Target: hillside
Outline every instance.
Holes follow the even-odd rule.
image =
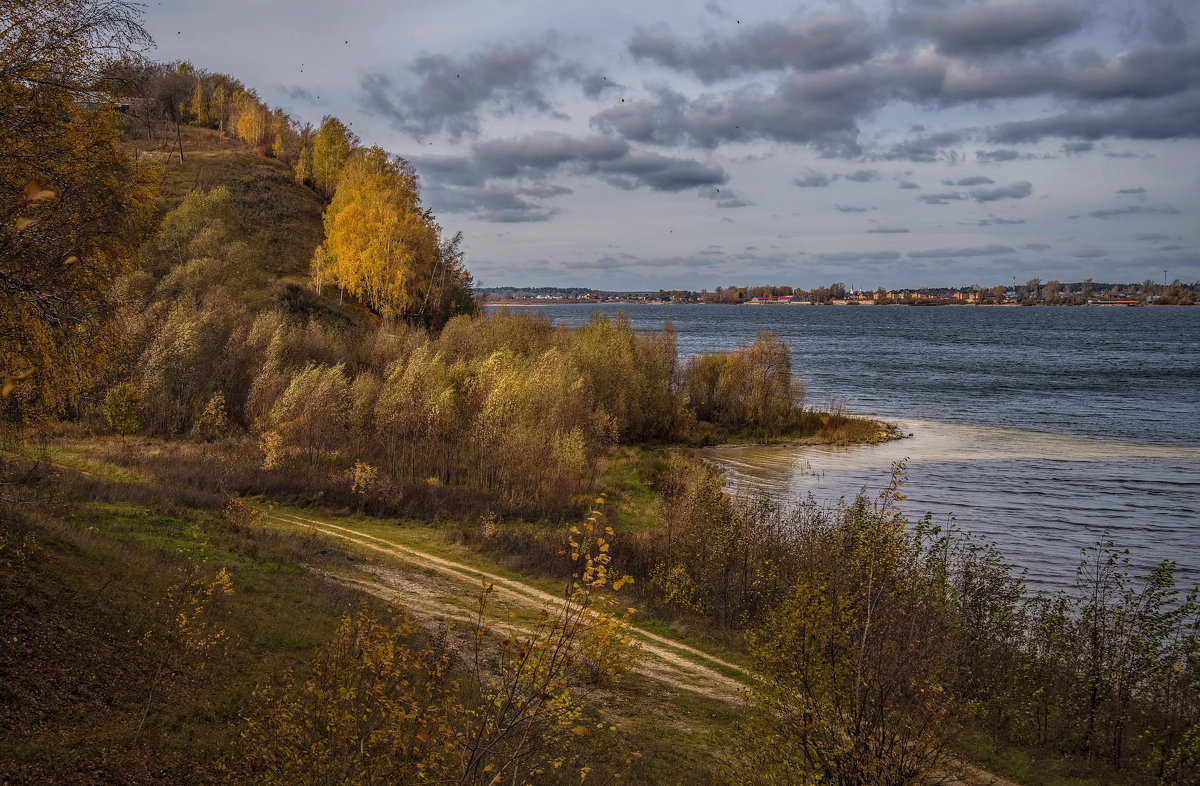
[[[48,145],[60,139],[89,154],[32,153],[0,174],[19,209],[0,247],[0,500],[0,783],[657,783],[1004,784],[959,760],[982,760],[1033,786],[1079,781],[1186,784],[1200,754],[1200,604],[1176,599],[1170,564],[1135,587],[1112,546],[1097,546],[1090,595],[1032,596],[1001,554],[961,532],[906,515],[902,461],[884,489],[827,507],[739,493],[692,446],[736,441],[850,444],[900,436],[884,424],[810,406],[784,337],[764,330],[749,344],[681,358],[674,325],[639,332],[624,313],[567,328],[532,308],[479,313],[462,245],[422,203],[418,175],[405,159],[360,141],[337,117],[303,125],[232,77],[190,65],[127,62],[131,114],[79,100],[87,72],[72,89],[28,78],[1,86],[50,107],[27,121]],[[0,91],[0,109],[25,112],[42,104]],[[59,35],[61,25],[24,23],[29,40]]]
[[[164,138],[156,145],[149,145],[144,134],[130,133],[128,143],[144,158],[157,162],[162,170],[158,202],[160,215],[178,206],[189,193],[225,185],[233,197],[240,235],[252,243],[265,272],[276,278],[306,279],[314,250],[323,238],[322,215],[325,203],[315,190],[296,181],[292,167],[280,160],[256,153],[249,145],[211,129],[183,124],[180,129],[184,161],[180,162],[174,137]]]

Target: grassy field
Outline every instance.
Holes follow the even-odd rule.
[[[278,681],[288,669],[304,674],[314,650],[325,641],[340,616],[365,602],[382,608],[383,602],[322,576],[355,576],[373,562],[361,550],[297,526],[275,523],[237,523],[215,511],[164,503],[164,497],[148,493],[154,482],[103,458],[106,446],[75,442],[51,452],[60,474],[29,493],[28,506],[5,506],[0,531],[0,584],[8,601],[0,615],[9,645],[0,650],[0,727],[11,730],[0,736],[0,783],[205,783],[225,780],[223,767],[237,760],[241,719],[254,711],[254,689]],[[620,724],[619,743],[594,751],[597,772],[625,770],[624,757],[637,752],[635,783],[716,783],[714,755],[736,724],[742,710],[725,701],[689,691],[669,690],[637,674],[594,697],[592,709]],[[517,580],[554,594],[562,587],[556,579],[525,575],[447,538],[449,524],[332,515],[277,504],[269,510],[351,527],[356,531]],[[172,608],[181,591],[197,592],[222,568],[230,575],[234,591],[206,612],[224,637],[220,645],[201,654],[191,653],[171,630]],[[648,631],[672,636],[668,625],[643,623]],[[475,603],[469,591],[455,600],[466,611]],[[410,567],[407,577],[420,582],[423,571]]]

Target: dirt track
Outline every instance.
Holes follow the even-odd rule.
[[[530,610],[550,609],[561,603],[562,598],[525,584],[332,523],[275,511],[266,511],[265,518],[269,521],[307,528],[360,546],[436,574],[436,580],[426,581],[413,574],[385,568],[359,566],[374,579],[330,577],[381,598],[398,602],[419,618],[469,620],[472,616],[461,603],[448,600],[444,596],[471,597],[485,582],[492,585],[496,594],[516,606]],[[748,685],[715,670],[714,666],[750,679],[751,675],[741,667],[684,644],[635,627],[633,634],[641,649],[636,670],[675,689],[695,692],[739,702],[745,700]],[[490,620],[489,627],[531,634],[532,626],[507,621],[500,623]]]

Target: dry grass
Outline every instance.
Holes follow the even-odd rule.
[[[158,162],[162,170],[158,208],[164,213],[178,205],[189,192],[209,190],[221,184],[230,190],[241,225],[241,233],[261,252],[258,256],[271,260],[266,272],[275,277],[288,276],[306,278],[313,251],[323,238],[322,213],[324,204],[315,191],[295,181],[291,168],[279,160],[258,155],[245,144],[208,129],[184,126],[181,130],[183,138],[184,160],[181,164],[178,155],[168,151],[157,149],[139,153],[143,158]],[[130,143],[144,151],[145,139],[133,138]],[[169,142],[173,147],[175,139],[172,132]],[[167,147],[166,139],[157,147]]]

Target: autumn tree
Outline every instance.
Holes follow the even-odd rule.
[[[899,510],[901,467],[897,467],[891,484],[874,503],[861,496],[832,527],[815,530],[807,546],[817,550],[786,598],[750,640],[765,679],[754,688],[760,711],[751,726],[753,782],[769,783],[902,784],[921,782],[939,767],[964,711],[952,693],[957,632],[942,550],[926,523],[911,528]]]
[[[343,366],[332,367],[310,366],[294,377],[271,411],[270,418],[271,429],[280,435],[284,447],[299,450],[310,461],[340,445],[347,434],[350,402],[348,385]]]
[[[324,283],[334,284],[360,299],[375,312],[387,317],[429,324],[452,315],[455,298],[469,290],[470,277],[463,267],[459,236],[443,242],[439,236],[439,227],[421,206],[416,173],[408,162],[377,147],[352,155],[342,169],[333,199],[324,216],[326,240],[314,258],[313,273],[319,290]],[[314,179],[322,183],[322,160],[330,155],[320,151],[330,120],[317,135],[313,156]],[[474,306],[468,299],[458,304],[463,310]]]
[[[294,173],[296,181],[302,184],[309,185],[312,183],[313,177],[312,156],[311,149],[308,145],[304,145],[300,149],[297,162],[294,168]]]
[[[109,319],[114,308],[107,294],[115,278],[132,267],[153,205],[155,171],[137,164],[121,143],[113,110],[103,107],[101,70],[107,59],[145,47],[149,39],[138,23],[137,7],[128,2],[87,0],[11,0],[4,3],[4,23],[0,31],[0,372],[33,372],[18,394],[8,399],[22,415],[70,410],[103,366],[111,341]]]
[[[315,188],[327,197],[332,195],[338,183],[342,168],[359,142],[357,138],[337,117],[326,116],[312,142],[312,177]]]

